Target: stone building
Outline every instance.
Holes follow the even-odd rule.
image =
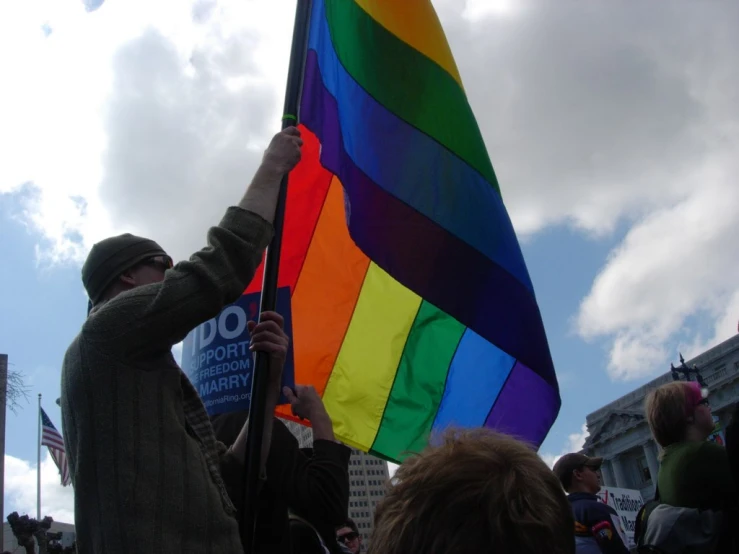
[[[349,465],[350,495],[348,516],[354,520],[362,537],[363,551],[366,550],[373,527],[374,514],[377,504],[384,496],[386,483],[389,478],[388,466],[386,462],[382,460],[354,449],[353,448]],[[292,422],[285,421],[288,428],[298,440],[301,447],[309,447],[312,443],[312,432],[311,428]]]
[[[671,371],[661,376],[588,415],[586,421],[589,435],[582,450],[586,455],[603,457],[602,475],[605,486],[640,490],[644,500],[653,499],[659,465],[659,448],[652,438],[644,413],[644,400],[649,391],[672,380]],[[709,390],[708,397],[717,426],[716,432],[711,438],[718,441],[723,440],[722,431],[729,422],[734,405],[739,401],[739,334],[686,362],[687,367],[697,366]]]

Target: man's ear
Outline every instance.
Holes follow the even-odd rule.
[[[126,285],[133,286],[137,285],[136,284],[136,280],[131,270],[127,270],[119,277],[120,281]]]
[[[581,481],[582,479],[582,475],[583,471],[579,469],[575,469],[572,473],[572,480],[575,481]]]

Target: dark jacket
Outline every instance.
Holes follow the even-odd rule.
[[[575,493],[567,495],[572,507],[575,522],[576,554],[628,554],[629,552],[621,537],[621,527],[618,516],[614,509],[600,501],[596,495],[585,493]]]
[[[331,554],[326,544],[313,526],[304,519],[291,514],[289,523],[290,547],[290,554]]]
[[[349,500],[349,483],[348,468],[351,452],[348,447],[333,441],[315,440],[312,449],[300,449],[298,442],[281,420],[275,418],[271,446],[266,466],[266,481],[261,493],[257,519],[257,553],[287,554],[291,552],[288,509],[311,523],[320,534],[324,542],[334,554],[340,554],[335,536],[335,528],[346,520]],[[228,444],[234,441],[247,417],[247,412],[236,413],[213,416],[211,420],[217,437]],[[239,504],[240,499],[233,499]]]

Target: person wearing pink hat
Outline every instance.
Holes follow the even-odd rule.
[[[663,449],[657,481],[658,501],[670,506],[720,512],[724,514],[724,526],[718,552],[735,553],[735,541],[732,535],[737,523],[739,505],[736,486],[731,470],[727,453],[724,447],[706,440],[715,428],[708,398],[708,391],[695,382],[676,381],[658,387],[647,396],[645,410],[650,429],[655,440]]]

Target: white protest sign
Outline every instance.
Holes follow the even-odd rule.
[[[614,509],[618,515],[618,522],[613,522],[617,529],[625,540],[626,546],[630,549],[635,547],[634,536],[636,517],[643,504],[643,500],[640,491],[636,490],[619,488],[603,487],[598,494],[599,499],[604,503]]]

